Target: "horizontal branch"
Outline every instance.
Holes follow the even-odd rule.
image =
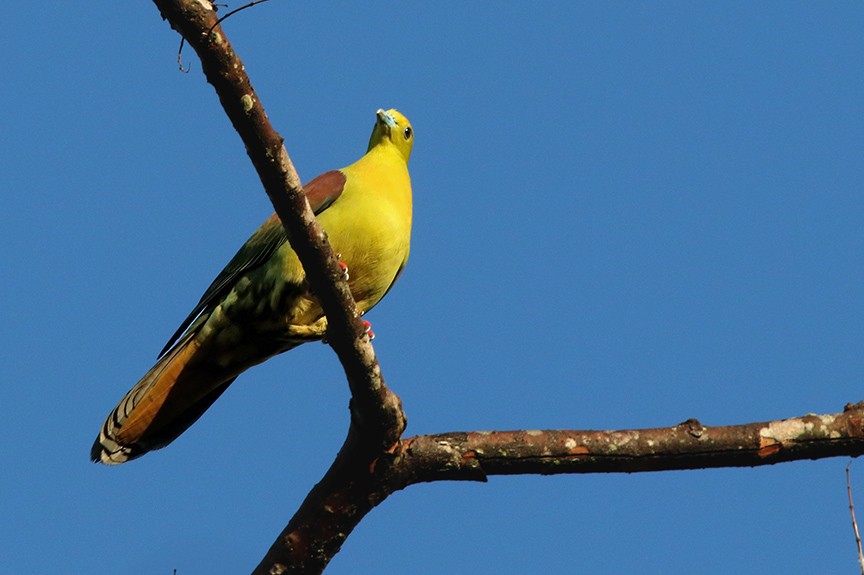
[[[465,432],[418,436],[404,440],[399,450],[395,452],[381,480],[388,490],[399,489],[414,483],[441,480],[485,480],[488,475],[636,472],[724,467],[750,467],[790,461],[841,456],[857,456],[864,453],[864,402],[846,406],[842,413],[823,415],[809,414],[790,419],[725,426],[705,426],[693,418],[673,427],[614,431],[568,430]]]

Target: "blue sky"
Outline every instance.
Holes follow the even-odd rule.
[[[406,404],[410,434],[483,429],[666,427],[693,416],[712,426],[835,411],[863,396],[864,177],[864,6],[857,2],[590,3],[572,2],[430,5],[273,2],[234,16],[225,27],[304,180],[354,161],[365,149],[377,107],[397,107],[411,119],[417,136],[411,166],[416,208],[411,260],[399,284],[370,315],[386,380]],[[202,419],[170,447],[117,469],[89,464],[88,449],[106,413],[146,370],[204,289],[271,209],[239,141],[187,47],[188,75],[175,69],[178,38],[148,2],[103,3],[47,12],[24,5],[7,6],[0,172],[0,255],[2,315],[0,518],[4,573],[243,573],[252,569],[340,447],[348,425],[347,387],[334,354],[324,345],[307,345],[244,374]],[[845,458],[761,468],[623,475],[494,477],[488,484],[446,483],[419,485],[394,495],[361,523],[327,573],[604,573],[854,572],[856,563],[844,483]],[[864,468],[854,465],[855,491],[864,507]]]

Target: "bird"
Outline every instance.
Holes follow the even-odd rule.
[[[191,426],[244,370],[304,343],[325,338],[326,318],[308,283],[301,263],[291,247],[278,216],[274,213],[258,228],[206,290],[200,300],[167,343],[154,364],[108,415],[91,450],[91,460],[110,465],[121,464],[169,444]],[[304,192],[343,267],[360,314],[374,307],[398,280],[409,257],[412,216],[412,189],[407,165],[414,142],[413,128],[407,118],[395,109],[378,110],[366,153],[356,162],[346,167],[321,174],[304,185]]]

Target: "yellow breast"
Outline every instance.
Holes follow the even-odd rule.
[[[382,298],[407,260],[410,249],[412,206],[411,185],[406,163],[394,149],[383,146],[371,151],[356,163],[342,170],[346,176],[345,189],[337,201],[319,216],[320,223],[327,232],[331,245],[348,267],[350,288],[361,311],[368,311]]]

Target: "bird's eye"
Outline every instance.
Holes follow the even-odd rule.
[[[410,139],[412,135],[412,128],[409,126],[404,129],[404,136],[406,140]]]

